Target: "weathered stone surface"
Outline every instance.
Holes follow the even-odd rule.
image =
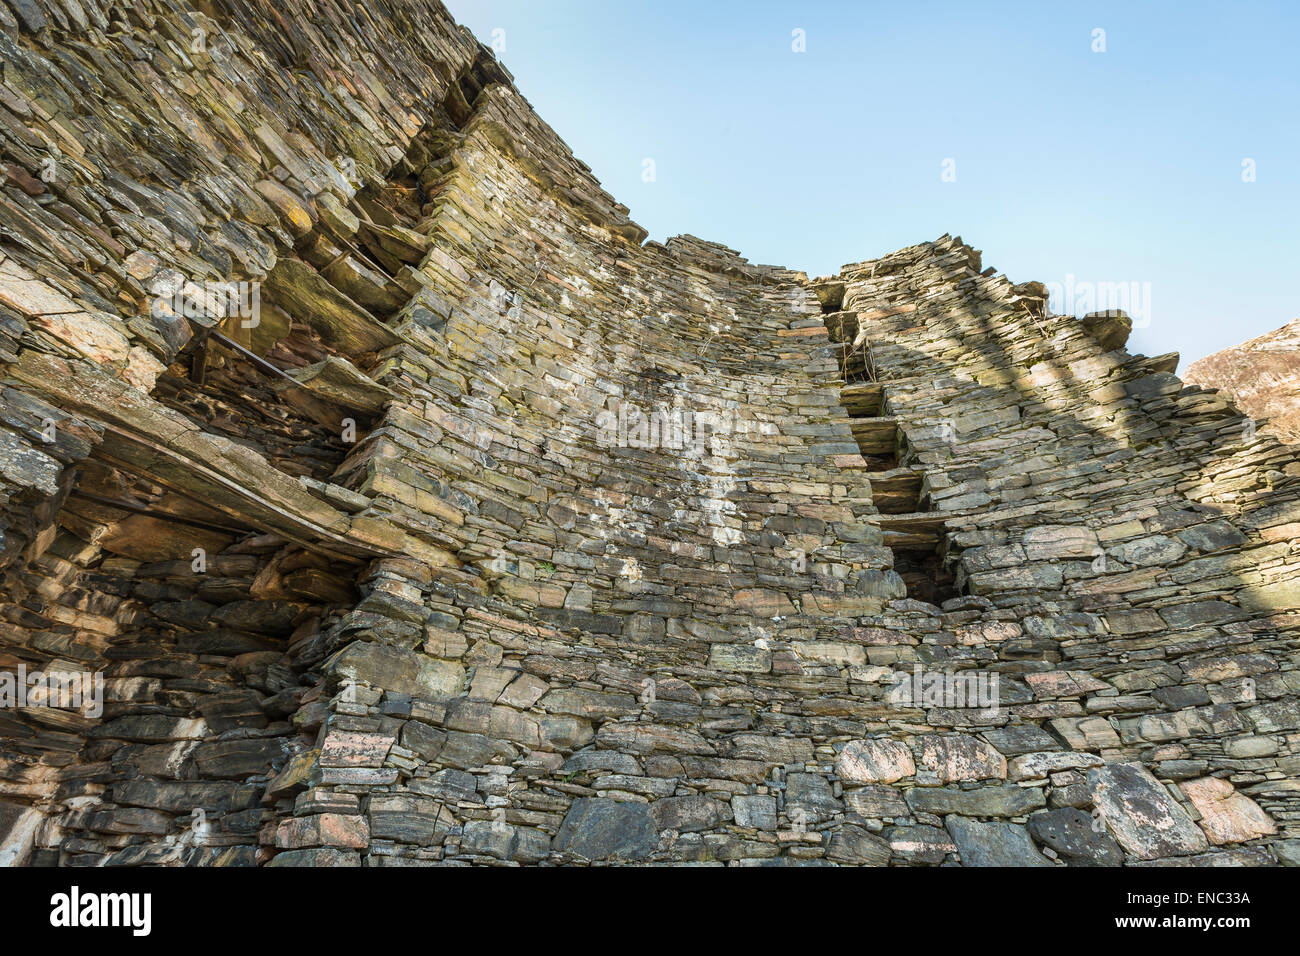
[[[731,798],[735,824],[740,827],[745,827],[763,830],[775,830],[777,826],[777,809],[775,797],[766,795],[738,795]]]
[[[494,821],[476,821],[466,823],[461,843],[461,850],[466,853],[491,856],[501,860],[514,860],[525,864],[534,863],[547,857],[550,851],[550,839],[544,832],[531,827],[518,827]]]
[[[1108,352],[1122,347],[1128,339],[1132,328],[1132,320],[1123,310],[1115,309],[1086,314],[1081,321],[1088,334],[1094,338],[1103,351]]]
[[[768,673],[772,666],[771,652],[766,649],[744,645],[714,645],[710,650],[709,666],[721,670],[755,673]]]
[[[945,783],[993,778],[1004,779],[1007,775],[1007,763],[1004,757],[989,744],[974,737],[963,735],[942,736],[925,735],[918,738],[921,767],[937,774],[940,782]]]
[[[852,865],[887,866],[891,856],[891,847],[889,842],[861,827],[846,825],[834,833],[827,848],[827,859],[840,863]]]
[[[374,414],[382,410],[385,404],[396,397],[390,390],[378,384],[355,368],[350,362],[337,356],[331,356],[322,361],[290,373],[310,393],[337,405]],[[295,386],[285,384],[290,390]]]
[[[222,778],[241,779],[250,775],[266,773],[283,757],[282,744],[277,738],[263,739],[218,741],[201,744],[193,750],[193,759],[200,772],[207,776]]]
[[[598,745],[611,749],[620,749],[637,754],[663,753],[710,754],[714,752],[713,746],[698,733],[666,726],[640,723],[636,724],[615,724],[605,723],[597,734]]]
[[[836,761],[836,773],[845,784],[879,783],[892,783],[915,773],[915,764],[910,750],[902,743],[888,739],[868,739],[848,742],[840,752]]]
[[[834,796],[832,787],[827,779],[819,774],[807,773],[792,773],[786,779],[786,814],[801,824],[814,824],[833,818],[842,808],[840,801]]]
[[[1137,867],[1265,867],[1276,865],[1275,861],[1267,852],[1257,847],[1234,847],[1224,850],[1189,856],[1146,861],[1135,861],[1131,865]]]
[[[1066,717],[1050,720],[1050,727],[1074,750],[1097,750],[1119,746],[1120,738],[1108,721],[1101,717],[1085,718]]]
[[[1074,808],[1063,808],[1034,814],[1028,819],[1028,832],[1036,842],[1054,851],[1068,863],[1089,866],[1117,866],[1123,864],[1124,856],[1117,842],[1104,830],[1099,832],[1091,815]]]
[[[1015,756],[1033,752],[1051,750],[1057,746],[1057,741],[1047,731],[1035,724],[1020,724],[982,731],[981,735],[1001,753],[1008,756]]]
[[[456,663],[429,658],[401,648],[369,642],[356,642],[344,649],[332,662],[335,671],[342,678],[385,688],[394,692],[437,699],[445,699],[460,691],[465,672],[464,667]]]
[[[322,766],[349,768],[372,768],[382,766],[394,742],[393,737],[382,734],[334,731],[325,737],[321,750],[320,762]]]
[[[1242,607],[1254,611],[1282,611],[1294,609],[1300,604],[1300,583],[1293,577],[1254,586],[1245,587],[1239,592],[1238,599]]]
[[[1009,763],[1007,776],[1014,781],[1045,779],[1050,775],[1061,771],[1083,769],[1103,766],[1102,758],[1087,753],[1067,752],[1052,752],[1050,753],[1028,753],[1015,758]]]
[[[847,808],[852,812],[866,818],[895,818],[908,816],[910,812],[902,791],[889,786],[869,785],[845,790],[844,797]]]
[[[1206,848],[1206,839],[1184,810],[1149,772],[1139,764],[1122,763],[1088,771],[1088,782],[1095,806],[1105,826],[1127,852],[1143,860],[1201,852]]]
[[[1199,825],[1211,843],[1218,845],[1243,842],[1276,833],[1277,827],[1266,813],[1249,797],[1236,791],[1231,782],[1217,777],[1207,777],[1201,779],[1183,782],[1178,785],[1200,815]]]
[[[728,755],[734,759],[751,760],[774,764],[802,764],[812,758],[812,747],[809,741],[803,738],[766,736],[742,733],[737,734],[728,741]]]
[[[370,798],[368,819],[371,837],[426,846],[438,844],[449,830],[452,818],[436,800],[398,794],[377,794]]]
[[[113,786],[113,799],[118,804],[148,807],[176,814],[188,814],[195,806],[227,811],[238,806],[240,799],[240,788],[233,782],[210,782],[206,781],[162,782],[143,780],[132,780]]]
[[[942,814],[960,814],[966,816],[1018,816],[1046,806],[1046,799],[1041,790],[1007,784],[978,787],[970,790],[916,787],[906,792],[906,803],[913,811]]]
[[[281,822],[276,831],[275,840],[277,847],[285,849],[299,849],[308,847],[323,846],[351,849],[359,849],[369,845],[370,834],[368,824],[364,817],[330,813],[324,813],[290,818]]]
[[[433,760],[437,758],[447,738],[447,734],[418,721],[408,721],[403,727],[401,737],[401,745],[425,760]]]
[[[553,842],[555,851],[590,860],[642,860],[650,855],[658,841],[658,831],[648,806],[640,803],[624,803],[600,798],[579,798],[573,802]]]
[[[1088,529],[1068,526],[1044,526],[1031,529],[1024,534],[1023,543],[1026,558],[1032,561],[1059,558],[1092,558],[1098,549],[1098,539],[1096,533]]]
[[[267,865],[279,867],[358,867],[362,865],[360,855],[356,852],[327,847],[321,848],[290,850],[279,854]]]
[[[1025,681],[1033,691],[1036,697],[1045,699],[1081,696],[1090,692],[1106,689],[1110,686],[1103,681],[1093,678],[1085,672],[1054,671],[1042,673],[1025,675]]]
[[[1127,542],[1114,549],[1115,556],[1122,562],[1142,566],[1164,566],[1175,562],[1186,553],[1187,547],[1179,541],[1163,535],[1153,535]]]
[[[909,862],[927,864],[938,864],[943,862],[948,855],[957,853],[957,846],[945,830],[927,825],[896,827],[886,831],[892,853]]]
[[[579,689],[558,689],[545,694],[540,699],[539,706],[549,712],[585,718],[594,718],[601,719],[621,716],[638,711],[640,706],[636,698],[630,695],[605,693]]]
[[[1049,866],[1053,865],[1037,849],[1023,826],[1010,823],[983,823],[954,814],[946,818],[947,829],[958,849],[963,865],[975,867],[998,867]]]
[[[768,589],[754,588],[737,590],[734,597],[739,608],[758,617],[765,618],[790,614],[795,610],[785,595]]]
[[[726,802],[704,795],[690,795],[656,800],[651,807],[651,817],[660,831],[667,829],[682,832],[692,832],[710,830],[733,818],[732,810]]]

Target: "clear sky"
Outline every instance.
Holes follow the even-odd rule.
[[[1138,319],[1129,349],[1150,354],[1180,351],[1184,363],[1300,318],[1300,2],[965,2],[800,0],[446,0],[453,15],[498,52],[524,95],[656,241],[686,232],[736,248],[751,261],[783,265],[816,275],[950,232],[983,250],[985,262],[1016,280],[1052,283],[1063,313],[1115,305],[1122,289]]]

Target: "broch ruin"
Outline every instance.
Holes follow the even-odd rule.
[[[1300,459],[1216,392],[1179,381],[1176,355],[1130,355],[1124,314],[1051,315],[1042,283],[1013,283],[949,235],[813,279],[686,235],[654,243],[530,107],[501,63],[434,0],[233,2],[8,0],[0,4],[0,529],[0,861],[36,865],[356,865],[657,863],[1089,866],[1296,865],[1300,855]]]

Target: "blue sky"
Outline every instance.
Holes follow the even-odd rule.
[[[984,261],[1015,280],[1054,283],[1066,311],[1111,304],[1118,289],[1131,293],[1140,316],[1129,349],[1150,354],[1180,351],[1184,363],[1300,318],[1300,241],[1300,3],[1116,3],[764,2],[760,0],[446,0],[453,15],[499,53],[524,95],[656,240],[687,232],[734,247],[752,261],[784,265],[816,275],[951,231],[984,251]],[[803,30],[805,52],[794,52],[794,30]],[[1254,182],[1243,182],[1245,160],[1253,160]],[[1096,29],[1104,30],[1104,52],[1094,52]]]

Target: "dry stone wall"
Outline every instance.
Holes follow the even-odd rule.
[[[28,705],[0,710],[0,860],[45,864],[338,865],[717,863],[765,865],[1278,865],[1300,857],[1296,554],[1300,473],[1293,451],[1247,429],[1231,404],[1172,375],[1177,358],[1128,355],[1124,315],[1048,316],[1044,288],[983,271],[978,252],[948,236],[814,280],[689,236],[653,243],[533,112],[502,66],[434,3],[190,7],[149,2],[97,10],[33,0],[0,23],[5,62],[0,135],[8,171],[0,267],[4,545],[0,669],[69,670],[103,677],[102,713]],[[244,282],[261,296],[256,314],[213,294],[212,282]]]

